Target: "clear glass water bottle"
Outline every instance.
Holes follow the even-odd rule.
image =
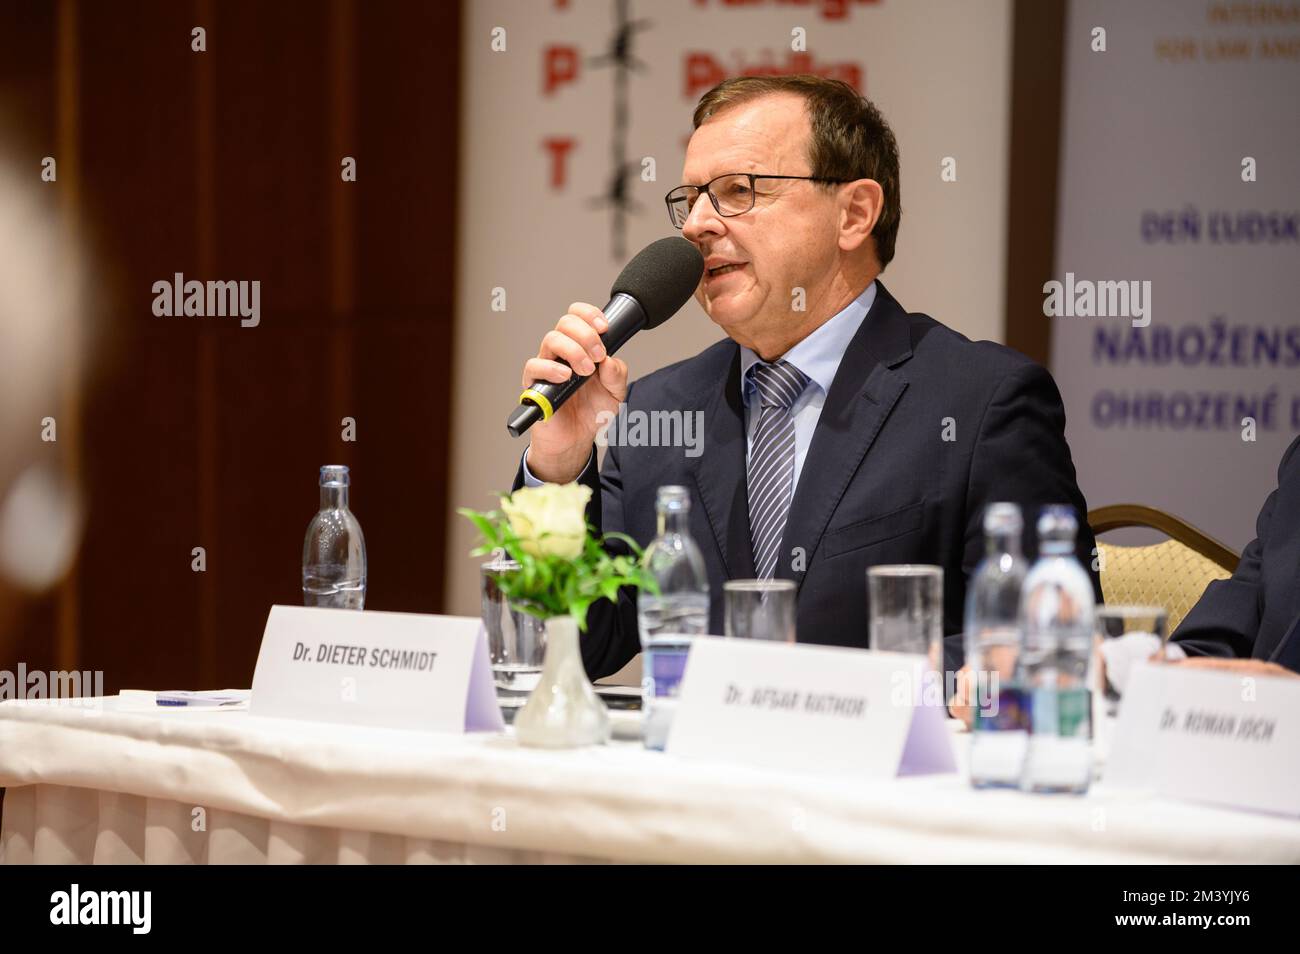
[[[643,653],[642,703],[643,707],[643,737],[646,748],[662,750],[665,745],[690,645],[694,637],[707,632],[710,602],[707,576],[702,555],[689,534],[690,497],[686,488],[679,486],[659,487],[656,504],[658,535],[645,552],[645,565],[658,581],[659,595],[644,591],[638,594],[639,631]]]
[[[1073,508],[1062,506],[1045,507],[1037,523],[1039,556],[1026,577],[1021,605],[1022,639],[1019,672],[1028,698],[1030,734],[1020,788],[1027,791],[1080,793],[1087,790],[1091,777],[1089,662],[1093,636],[1095,597],[1091,579],[1074,554],[1077,523]]]
[[[993,503],[986,511],[983,523],[986,540],[986,554],[973,575],[967,593],[964,634],[966,663],[971,671],[974,712],[970,757],[970,782],[977,787],[1018,787],[1029,737],[1022,689],[1016,681],[1016,667],[1020,649],[1020,602],[1028,565],[1021,552],[1023,521],[1019,506],[1011,503]]]
[[[308,526],[304,544],[302,579],[304,605],[311,606],[361,610],[364,606],[367,570],[364,540],[359,522],[349,508],[349,468],[341,465],[328,465],[320,469],[320,509]]]

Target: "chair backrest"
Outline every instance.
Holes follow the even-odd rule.
[[[1139,505],[1125,504],[1099,508],[1089,513],[1089,523],[1097,537],[1112,530],[1133,527],[1156,529],[1170,538],[1149,546],[1123,546],[1098,542],[1103,595],[1107,604],[1134,604],[1163,606],[1168,614],[1168,631],[1172,633],[1213,580],[1229,578],[1240,560],[1232,550],[1181,519],[1157,509]]]

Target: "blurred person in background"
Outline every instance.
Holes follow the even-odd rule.
[[[1245,549],[1232,578],[1211,582],[1170,639],[1190,656],[1182,665],[1248,674],[1293,676],[1300,673],[1300,437],[1296,438],[1284,454],[1278,470],[1278,488],[1267,497],[1256,521],[1256,537]]]
[[[81,508],[74,481],[67,476],[67,440],[74,436],[63,414],[65,387],[78,375],[82,325],[79,309],[81,267],[74,240],[62,210],[58,181],[44,181],[41,167],[0,152],[0,667],[12,668],[22,603],[57,586],[73,565],[82,524]],[[7,140],[0,125],[0,143]]]

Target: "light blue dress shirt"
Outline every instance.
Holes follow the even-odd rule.
[[[794,346],[779,359],[792,365],[809,378],[808,383],[791,407],[795,432],[795,458],[792,488],[796,488],[825,400],[847,347],[860,328],[876,297],[876,284],[874,280],[855,300]],[[740,346],[742,397],[746,410],[747,453],[752,453],[754,437],[760,415],[757,387],[748,376],[749,369],[760,359],[758,355],[747,347]]]
[[[793,487],[797,487],[803,464],[812,440],[825,400],[847,347],[860,328],[876,297],[876,284],[874,280],[862,293],[840,312],[825,322],[781,357],[809,378],[807,385],[791,407],[795,431],[795,454]],[[761,358],[748,347],[740,346],[742,399],[746,409],[747,454],[752,451],[753,439],[759,421],[757,387],[748,377],[749,368]],[[526,464],[527,453],[526,449],[522,458],[525,486],[534,487],[544,483],[530,472]]]

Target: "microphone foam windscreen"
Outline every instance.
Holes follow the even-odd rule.
[[[698,249],[689,240],[674,236],[660,239],[647,246],[630,261],[611,287],[611,296],[621,293],[631,296],[641,304],[647,315],[646,328],[654,328],[675,314],[693,294],[703,274],[704,260]]]

